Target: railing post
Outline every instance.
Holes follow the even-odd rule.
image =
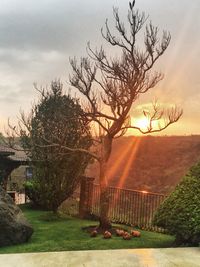
[[[91,213],[92,204],[93,188],[93,183],[95,178],[91,177],[82,176],[81,181],[80,197],[79,210],[79,217],[82,218],[86,218],[90,217]]]

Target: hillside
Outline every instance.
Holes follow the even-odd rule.
[[[123,137],[115,140],[113,144],[113,149],[109,164],[108,176],[109,180],[109,185],[131,189],[151,191],[152,192],[169,193],[180,180],[192,165],[196,163],[200,158],[200,135],[194,136],[167,136]],[[90,168],[89,166],[88,175],[95,177],[98,183],[98,167],[96,162]]]

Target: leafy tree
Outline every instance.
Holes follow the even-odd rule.
[[[155,224],[168,230],[172,234],[176,236],[176,243],[180,245],[181,244],[185,244],[196,245],[200,244],[200,163],[198,163],[190,169],[190,170],[180,183],[159,208],[156,213],[154,219],[154,224]]]
[[[26,188],[29,195],[38,205],[56,212],[59,205],[73,193],[79,182],[81,176],[84,172],[90,158],[89,156],[80,152],[76,153],[72,152],[65,153],[65,150],[62,146],[81,147],[88,149],[91,145],[89,129],[87,123],[81,119],[82,114],[82,110],[77,101],[68,95],[63,95],[62,90],[62,84],[56,81],[52,82],[50,90],[44,91],[45,90],[40,91],[41,96],[38,103],[34,105],[31,113],[27,118],[22,112],[21,120],[26,127],[26,131],[21,129],[20,133],[22,145],[30,158],[33,166],[33,180],[27,183]],[[61,147],[57,145],[49,146],[47,141],[45,141],[50,139],[56,143],[59,142],[63,143]]]

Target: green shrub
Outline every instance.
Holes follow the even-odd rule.
[[[36,179],[32,179],[31,181],[27,181],[24,185],[26,194],[31,202],[31,204],[34,208],[38,209],[47,210],[52,210],[52,207],[51,202],[52,204],[51,196],[51,192],[48,190],[44,190],[44,186]]]
[[[26,181],[24,185],[25,189],[26,195],[35,207],[39,208],[46,209],[46,206],[44,202],[44,198],[45,197],[41,196],[40,187],[39,183],[38,183],[34,180],[30,181]]]
[[[200,162],[198,164],[192,167],[189,172],[175,189],[163,203],[159,208],[156,213],[154,219],[154,224],[155,224],[168,230],[172,234],[176,236],[176,240],[175,242],[179,245],[183,244],[192,245],[196,245],[200,244]]]

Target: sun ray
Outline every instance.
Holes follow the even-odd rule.
[[[171,53],[171,55],[170,60],[167,61],[165,65],[166,66],[165,71],[165,72],[169,72],[173,67],[176,62],[177,55],[181,50],[182,45],[185,43],[185,39],[187,39],[188,32],[190,31],[191,26],[193,23],[193,17],[195,13],[196,8],[197,8],[195,3],[191,3],[190,7],[185,14],[186,14],[183,20],[182,21],[182,26],[177,33],[175,46]],[[189,55],[184,55],[184,62],[185,60],[185,56],[189,56],[190,53],[187,54]],[[172,40],[173,41],[174,37]]]
[[[107,172],[106,176],[108,185],[110,186],[111,182],[116,179],[116,175],[119,171],[123,162],[125,162],[127,158],[130,158],[132,153],[133,147],[134,149],[135,142],[137,142],[137,137],[133,137],[134,142],[130,145],[125,146],[127,147],[122,146],[120,150],[119,150],[117,154],[117,158],[112,165],[110,167],[111,162],[113,163],[113,158],[110,160],[109,169]],[[95,197],[93,200],[93,202],[96,206],[96,204],[99,200],[99,199]],[[117,195],[115,195],[114,198],[115,201],[117,199]],[[109,204],[112,205],[116,202],[114,201],[112,201],[112,203]]]
[[[121,188],[122,188],[124,184],[129,173],[130,169],[133,165],[134,160],[137,154],[138,149],[142,138],[138,137],[136,137],[133,141],[133,143],[128,147],[130,148],[129,151],[131,151],[130,155],[126,158],[128,159],[127,162],[124,167],[123,172],[116,186],[116,187]],[[109,204],[112,206],[116,205],[117,202],[120,196],[119,193],[119,191],[116,191],[114,195],[112,197],[112,202]]]
[[[133,163],[138,151],[142,138],[138,137],[133,141],[133,144],[131,146],[131,152],[130,156],[127,161],[126,166],[125,164],[123,172],[117,184],[117,187],[122,188],[129,173],[130,168],[133,166]]]
[[[114,178],[115,180],[115,177],[121,166],[121,165],[126,158],[129,158],[132,148],[132,146],[126,146],[126,148],[124,148],[123,145],[118,153],[118,156],[114,163],[110,167],[109,165],[109,170],[107,172],[107,178],[108,182],[111,182]],[[112,161],[113,163],[113,158]]]

